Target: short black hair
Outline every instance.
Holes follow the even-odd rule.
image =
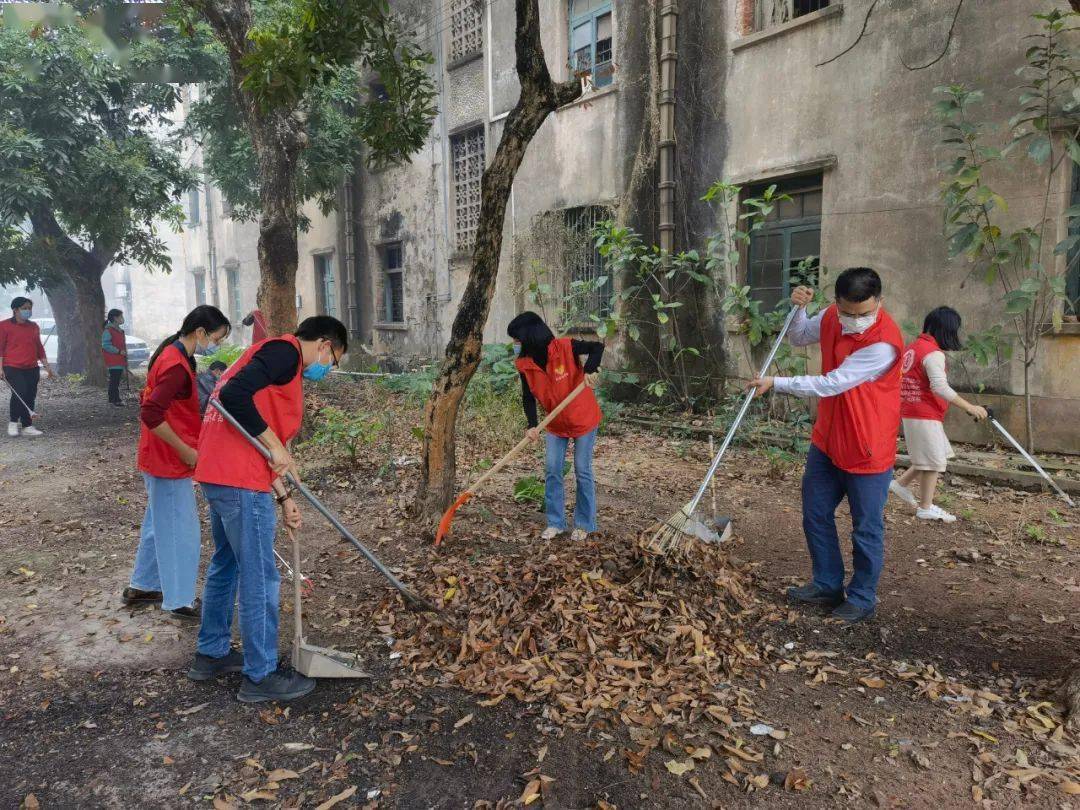
[[[340,349],[343,355],[348,349],[348,332],[344,324],[336,318],[328,315],[317,315],[305,319],[294,332],[295,336],[303,340],[315,340],[324,339],[329,340],[334,347]]]
[[[209,367],[209,371],[224,371],[228,368],[225,363],[221,361],[213,361]]]
[[[12,300],[10,307],[13,310],[19,309],[28,304],[32,305],[32,301],[28,298],[19,296]]]
[[[959,338],[958,333],[961,326],[961,317],[955,309],[947,306],[940,306],[927,314],[923,324],[922,332],[933,337],[942,351],[956,351],[962,349],[962,344]]]
[[[860,303],[872,298],[880,298],[882,291],[882,283],[880,277],[876,271],[868,267],[852,267],[842,272],[836,279],[834,293],[837,300],[841,299],[853,303]]]

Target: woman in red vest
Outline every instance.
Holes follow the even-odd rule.
[[[20,296],[11,301],[12,318],[0,321],[0,378],[6,381],[11,390],[9,409],[8,437],[16,437],[20,435],[31,437],[41,436],[42,432],[32,424],[40,376],[39,364],[44,367],[49,378],[53,377],[40,336],[40,328],[32,319],[33,304],[30,299]]]
[[[196,462],[201,419],[195,376],[195,350],[212,352],[231,330],[230,322],[215,306],[199,305],[186,316],[179,331],[162,342],[149,361],[146,384],[141,397],[141,426],[137,460],[147,488],[147,505],[129,587],[122,593],[125,604],[161,602],[161,607],[179,618],[195,620],[200,617],[195,592],[200,553],[200,528],[192,477]]]
[[[124,316],[122,311],[118,309],[111,309],[108,313],[104,324],[102,338],[102,354],[108,375],[108,403],[115,406],[122,406],[119,390],[120,381],[127,366],[126,337],[122,328],[124,323]]]
[[[950,404],[955,404],[978,421],[987,418],[987,409],[967,402],[949,386],[945,351],[956,351],[963,348],[958,335],[961,324],[961,317],[952,307],[943,306],[935,309],[926,316],[921,335],[905,349],[902,361],[901,414],[910,467],[899,479],[890,483],[890,491],[909,504],[917,507],[917,518],[925,520],[939,520],[950,524],[957,518],[932,502],[940,474],[945,472],[948,460],[955,455],[944,430],[944,418]],[[917,480],[919,484],[919,499],[915,498],[909,487]]]
[[[203,594],[203,610],[196,655],[188,677],[201,682],[221,672],[242,671],[244,676],[237,698],[245,702],[295,699],[311,692],[315,681],[278,664],[279,577],[273,551],[276,528],[275,502],[282,507],[285,524],[294,529],[301,525],[300,511],[280,476],[297,468],[286,447],[300,429],[304,407],[302,379],[321,380],[347,351],[347,330],[341,322],[331,316],[317,316],[306,319],[293,334],[268,339],[252,346],[224,373],[216,389],[221,404],[251,436],[263,444],[272,454],[270,463],[212,406],[206,408],[195,475],[209,504],[215,551],[207,570]],[[233,611],[238,597],[243,654],[231,649]]]
[[[833,616],[851,624],[874,615],[877,586],[884,560],[884,510],[895,461],[900,418],[900,356],[904,347],[900,329],[882,306],[882,287],[879,275],[868,267],[846,269],[835,281],[835,303],[813,317],[807,317],[804,308],[813,299],[813,290],[801,286],[792,293],[792,302],[800,308],[789,333],[790,342],[797,347],[820,342],[823,374],[817,376],[767,377],[752,381],[759,395],[771,389],[801,397],[821,397],[802,484],[803,526],[814,572],[811,583],[787,591],[794,601],[831,607]],[[834,512],[846,496],[852,516],[853,575],[844,592],[845,573]]]
[[[572,540],[581,541],[597,529],[595,490],[592,460],[602,414],[594,392],[604,348],[602,343],[565,338],[556,338],[541,318],[533,312],[524,312],[513,318],[507,329],[518,355],[516,362],[522,381],[523,405],[529,427],[527,433],[535,442],[539,437],[536,401],[549,413],[584,380],[588,386],[546,428],[545,505],[547,525],[540,538],[550,540],[566,531],[565,496],[563,484],[565,456],[569,442],[574,441],[574,466],[577,489]]]

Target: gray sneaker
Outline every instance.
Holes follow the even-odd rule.
[[[242,671],[244,662],[242,652],[235,650],[231,650],[228,654],[223,657],[218,658],[196,653],[194,661],[187,674],[188,679],[195,681],[206,681],[219,674],[237,673]]]
[[[875,610],[872,608],[867,609],[856,606],[849,602],[845,601],[830,613],[831,617],[842,620],[846,625],[852,625],[861,621],[872,618],[875,614]]]
[[[828,607],[835,607],[844,602],[844,592],[830,592],[822,589],[812,583],[802,586],[789,588],[786,593],[790,599],[797,602]]]
[[[288,701],[302,697],[313,691],[316,685],[315,680],[285,667],[280,667],[257,684],[245,676],[237,697],[241,702],[252,703],[267,701]]]

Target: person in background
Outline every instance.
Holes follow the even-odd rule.
[[[894,468],[900,420],[900,358],[904,347],[901,331],[882,305],[882,285],[879,275],[871,268],[855,267],[838,275],[834,289],[835,302],[813,318],[806,317],[805,306],[813,300],[813,290],[800,286],[792,293],[792,302],[800,309],[790,329],[790,342],[797,347],[821,343],[822,375],[754,378],[751,385],[759,396],[771,389],[801,397],[821,397],[802,484],[803,527],[812,564],[812,582],[787,590],[793,601],[833,608],[832,616],[849,624],[874,616],[877,586],[884,562],[884,509]],[[834,512],[846,496],[852,517],[853,575],[844,592],[845,571]]]
[[[276,528],[275,500],[281,507],[285,524],[293,530],[301,526],[301,514],[282,477],[297,470],[287,446],[300,429],[304,408],[302,380],[321,380],[347,351],[347,329],[338,319],[325,315],[306,318],[292,334],[268,339],[249,348],[223,375],[218,392],[220,403],[250,435],[265,446],[272,456],[269,463],[212,405],[204,419],[195,474],[209,504],[215,551],[207,569],[203,593],[203,612],[196,653],[187,677],[202,682],[219,673],[241,670],[244,676],[237,698],[244,703],[300,698],[315,689],[315,680],[278,665],[278,635],[280,580],[273,551]],[[242,653],[231,649],[234,604],[238,601]]]
[[[41,341],[39,326],[31,320],[33,307],[32,300],[19,296],[11,301],[12,318],[0,321],[0,379],[6,380],[11,389],[7,435],[14,438],[20,435],[31,437],[41,436],[42,432],[32,424],[40,376],[39,364],[43,366],[49,379],[54,376]]]
[[[258,309],[254,309],[242,320],[242,324],[252,328],[251,343],[253,345],[261,342],[267,338],[268,334],[263,313]]]
[[[194,354],[197,348],[212,352],[231,330],[230,321],[215,307],[201,304],[186,315],[179,331],[163,341],[149,360],[146,385],[142,393],[141,422],[137,459],[147,490],[147,504],[129,586],[121,595],[126,605],[161,602],[161,608],[182,619],[197,620],[201,614],[195,593],[199,562],[201,533],[192,477],[196,462],[201,420],[196,382]]]
[[[967,402],[948,383],[945,351],[956,351],[963,348],[958,335],[961,325],[960,314],[950,307],[944,306],[935,309],[926,316],[921,334],[905,350],[902,361],[901,416],[910,465],[908,470],[890,484],[890,492],[917,509],[917,518],[952,523],[956,517],[933,503],[939,477],[946,469],[948,460],[955,455],[944,429],[944,419],[950,404],[956,405],[978,421],[988,417],[986,408]],[[916,480],[919,484],[919,499],[909,488]]]
[[[224,362],[220,361],[215,361],[210,364],[207,370],[198,374],[197,379],[200,413],[205,414],[206,408],[210,397],[217,383],[227,368]]]
[[[574,441],[574,466],[577,489],[572,540],[581,541],[597,529],[597,513],[592,462],[602,412],[593,390],[598,380],[604,345],[599,342],[556,337],[538,314],[527,311],[515,317],[508,325],[507,332],[513,341],[522,385],[523,406],[528,424],[527,435],[534,441],[539,440],[537,400],[549,413],[584,380],[588,386],[546,427],[545,502],[547,525],[540,538],[549,541],[566,531],[565,496],[563,482],[565,456],[570,439]]]
[[[122,311],[114,308],[109,311],[104,324],[101,342],[103,359],[108,375],[108,403],[115,406],[122,406],[119,390],[120,382],[127,367],[126,336],[123,330],[124,316]]]

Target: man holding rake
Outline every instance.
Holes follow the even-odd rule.
[[[882,306],[881,278],[870,268],[859,267],[845,270],[835,282],[835,303],[810,319],[803,308],[812,300],[813,291],[806,287],[795,288],[791,300],[799,308],[788,337],[794,347],[821,343],[822,375],[755,378],[751,384],[759,396],[771,389],[801,397],[821,397],[802,484],[803,527],[812,563],[812,582],[788,589],[788,596],[796,602],[830,607],[833,616],[850,625],[873,616],[877,602],[876,591],[884,560],[884,510],[895,460],[900,418],[900,360],[904,345],[900,329]],[[845,592],[845,573],[834,512],[846,496],[852,516],[853,574]]]

